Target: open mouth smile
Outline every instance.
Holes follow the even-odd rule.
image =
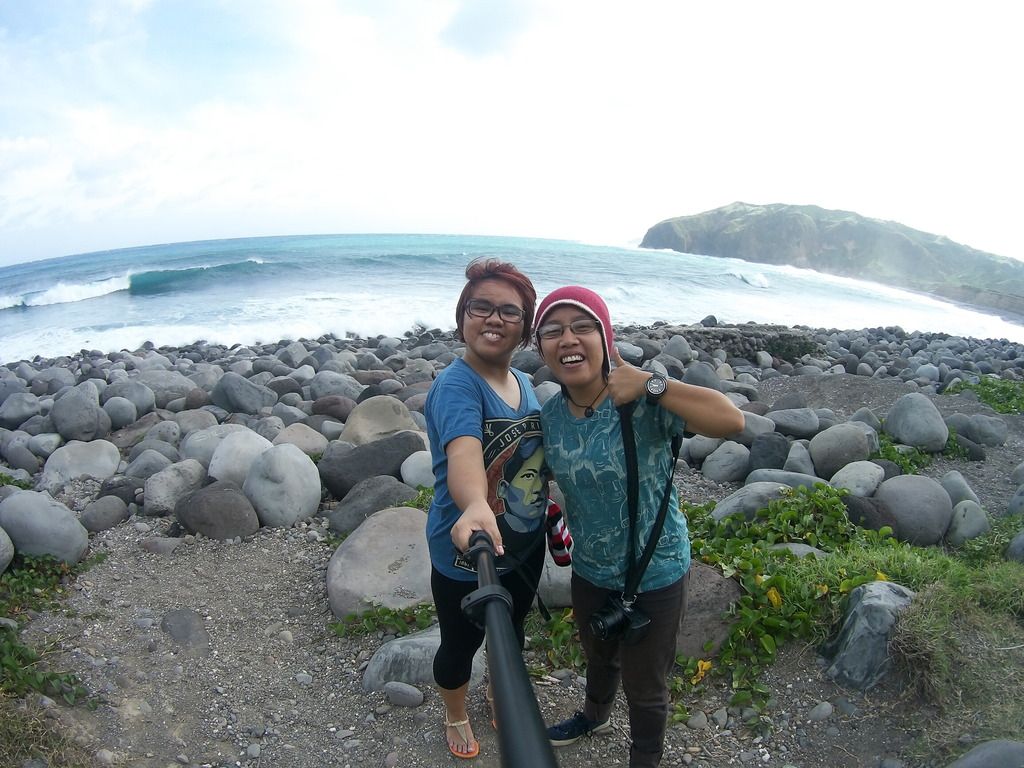
[[[569,365],[583,362],[584,358],[581,354],[573,353],[559,358],[559,362],[564,365]]]

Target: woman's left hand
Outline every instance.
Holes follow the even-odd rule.
[[[631,402],[640,397],[645,391],[645,384],[651,374],[635,367],[623,360],[617,348],[613,343],[611,361],[613,365],[608,378],[608,390],[616,407]]]

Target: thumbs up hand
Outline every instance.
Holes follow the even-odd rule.
[[[650,374],[626,362],[621,356],[617,347],[613,343],[611,351],[612,355],[610,359],[613,365],[608,378],[608,390],[616,406],[631,402],[641,396],[645,391],[644,385]]]

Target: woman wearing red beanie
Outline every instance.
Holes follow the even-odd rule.
[[[676,488],[668,481],[673,467],[672,439],[685,431],[721,438],[744,429],[743,414],[721,392],[687,384],[625,364],[615,347],[608,309],[599,295],[578,285],[556,289],[539,304],[534,333],[541,355],[561,385],[561,394],[548,399],[541,411],[546,462],[565,497],[565,514],[573,539],[572,606],[587,660],[586,695],[582,711],[549,729],[549,738],[558,747],[610,728],[609,718],[620,680],[627,699],[631,739],[629,768],[651,768],[661,761],[669,705],[668,678],[674,663],[676,636],[685,608],[690,549],[686,519],[679,509]],[[620,406],[632,408],[631,429],[638,469],[635,498],[631,506]],[[627,593],[628,573],[642,574],[634,594]],[[651,537],[662,515],[661,530]]]

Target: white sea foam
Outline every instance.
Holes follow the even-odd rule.
[[[130,286],[130,275],[125,275],[100,281],[84,283],[69,283],[59,282],[47,290],[29,295],[24,299],[24,304],[31,307],[67,303],[71,303],[102,296],[122,290],[127,290]]]

